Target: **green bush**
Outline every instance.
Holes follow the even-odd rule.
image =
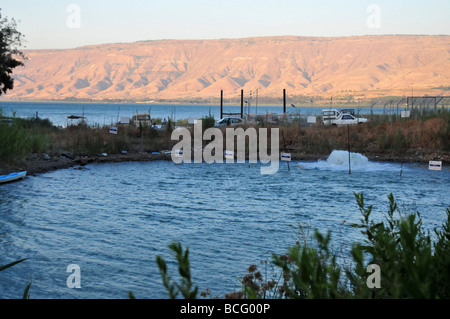
[[[180,283],[174,282],[168,272],[167,265],[165,261],[161,256],[157,256],[156,260],[160,273],[162,277],[163,284],[167,291],[170,299],[176,299],[179,293],[186,299],[194,299],[197,297],[198,289],[197,285],[194,287],[191,277],[190,265],[189,258],[189,249],[187,249],[183,252],[182,246],[179,242],[175,242],[171,244],[170,243],[169,248],[175,253],[175,257],[178,263],[178,270],[180,277]],[[135,297],[132,292],[129,292],[129,298],[134,299]]]
[[[331,233],[324,235],[316,230],[312,243],[305,241],[287,249],[287,253],[282,255],[274,255],[271,263],[280,275],[278,279],[268,279],[263,277],[255,265],[250,266],[247,273],[241,281],[242,290],[227,294],[225,298],[285,298],[289,299],[306,298],[331,299],[348,298],[365,299],[369,298],[392,299],[415,298],[422,299],[450,299],[450,208],[446,210],[447,218],[441,230],[435,230],[435,241],[433,242],[430,233],[424,230],[419,212],[403,215],[399,210],[392,194],[388,196],[389,208],[385,222],[371,220],[372,206],[365,207],[363,193],[355,193],[356,201],[362,216],[361,221],[351,226],[360,230],[364,237],[364,242],[352,245],[350,266],[343,266],[337,263],[337,256],[330,247]],[[163,282],[170,295],[175,287],[186,286],[186,281],[181,285],[169,285],[171,279],[167,279],[165,264],[158,262],[163,278]],[[368,285],[371,279],[373,264],[379,271],[379,286]],[[185,259],[178,258],[179,266],[189,264],[185,253]],[[182,295],[191,298],[196,295]],[[179,244],[177,254],[181,253]],[[189,284],[193,284],[189,275]]]
[[[210,113],[209,115],[202,118],[202,126],[203,130],[205,130],[209,128],[214,127],[215,123],[215,119],[213,115]]]
[[[372,205],[366,208],[364,204],[364,198],[362,194],[356,194],[358,205],[363,217],[360,224],[352,225],[361,229],[362,234],[366,237],[364,243],[357,243],[352,250],[352,255],[355,265],[353,270],[346,270],[351,283],[353,296],[359,298],[450,298],[450,292],[444,281],[443,286],[439,287],[442,279],[448,280],[448,273],[436,270],[441,269],[450,269],[450,259],[445,256],[449,253],[450,234],[449,230],[450,220],[450,210],[447,208],[447,220],[444,224],[441,232],[436,231],[437,241],[433,244],[430,235],[424,231],[421,218],[418,212],[404,216],[400,212],[392,194],[389,195],[389,208],[386,222],[376,222],[370,219]],[[365,279],[367,275],[367,264],[377,264],[381,270],[381,289],[369,289]],[[394,218],[395,213],[399,213],[399,218]],[[364,263],[365,257],[369,262]]]

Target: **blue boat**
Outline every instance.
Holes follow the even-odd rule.
[[[17,172],[6,175],[0,175],[0,184],[16,181],[22,179],[23,179],[26,177],[27,171],[23,171],[21,172]]]

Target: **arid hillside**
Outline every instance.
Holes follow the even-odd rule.
[[[64,99],[71,98],[101,100],[106,99],[151,100],[168,99],[217,98],[223,89],[225,96],[239,95],[240,89],[257,91],[260,97],[280,96],[284,88],[290,96],[340,96],[351,95],[357,98],[381,96],[398,96],[411,94],[412,88],[416,94],[447,95],[450,85],[450,36],[377,36],[322,38],[285,36],[237,39],[203,40],[167,40],[98,45],[62,50],[24,50],[28,59],[24,66],[15,70],[15,88],[1,98],[8,99]]]

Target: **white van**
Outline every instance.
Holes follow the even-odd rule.
[[[367,118],[359,118],[351,114],[351,112],[345,112],[334,109],[328,109],[326,110],[322,110],[322,124],[325,125],[356,125],[358,124],[367,122]]]

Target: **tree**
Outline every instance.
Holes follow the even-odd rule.
[[[14,68],[25,65],[23,61],[25,58],[24,54],[20,51],[18,49],[22,42],[23,35],[16,29],[16,23],[13,18],[10,22],[7,17],[3,18],[0,11],[0,94],[5,93],[9,90],[13,89],[14,80],[11,76]]]

